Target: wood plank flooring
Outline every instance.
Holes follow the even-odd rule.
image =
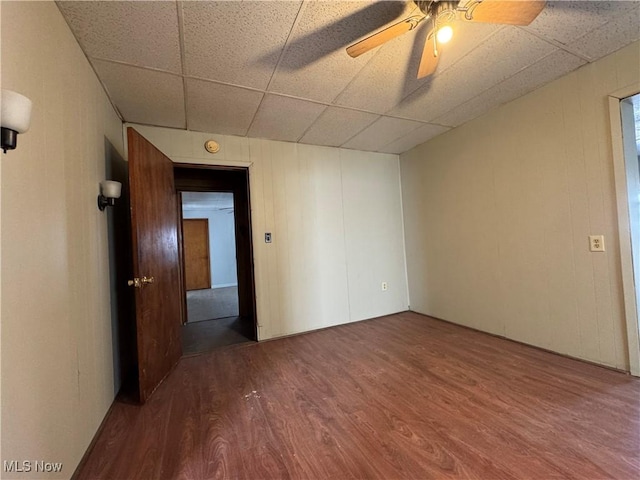
[[[78,479],[127,479],[292,478],[296,479],[399,478],[520,478],[640,478],[640,379],[411,313],[405,313],[268,342],[228,347],[203,355],[184,359],[144,407],[116,402],[88,460],[77,474]]]

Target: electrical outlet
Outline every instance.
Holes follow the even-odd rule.
[[[272,234],[270,232],[266,232],[265,235],[265,243],[271,243],[272,241]]]
[[[388,286],[387,282],[382,282],[381,285],[381,289],[382,291],[386,291],[388,290]]]
[[[602,235],[590,235],[589,238],[589,247],[591,252],[604,252],[605,250],[604,240],[604,236]]]

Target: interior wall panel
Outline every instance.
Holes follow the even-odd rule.
[[[402,211],[398,181],[399,167],[392,155],[381,154],[373,158],[367,153],[343,149],[340,153],[341,163],[343,208],[345,235],[345,247],[351,320],[355,321],[377,316],[378,311],[402,311],[408,308],[406,277],[404,270],[404,246],[402,217],[396,213]],[[387,291],[382,290],[382,282],[387,283]]]
[[[106,167],[113,155],[120,158],[123,149],[121,122],[54,2],[2,2],[2,87],[20,92],[33,100],[32,119],[29,131],[19,136],[17,148],[3,156],[1,164],[2,174],[2,306],[2,460],[40,460],[63,463],[62,472],[47,474],[48,478],[70,478],[113,400],[119,385],[114,373],[107,220],[110,212],[99,212],[96,203],[100,181],[105,179]],[[42,473],[32,472],[3,472],[3,478],[42,478]]]
[[[636,42],[619,51],[583,67],[527,95],[491,111],[481,117],[418,146],[400,157],[409,286],[412,310],[580,358],[621,369],[629,370],[623,306],[612,154],[607,95],[640,81],[640,42]],[[605,235],[606,253],[595,253],[588,250],[588,235]]]
[[[179,162],[249,167],[257,309],[260,340],[317,329],[406,310],[408,306],[398,156],[300,144],[176,130],[138,125],[132,125],[174,161]],[[205,152],[203,146],[208,137],[216,139],[221,145],[220,152],[214,155]],[[263,240],[266,232],[272,233],[273,242],[268,244]],[[388,282],[389,290],[381,291],[382,281]]]

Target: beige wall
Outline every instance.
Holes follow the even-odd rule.
[[[622,297],[614,183],[607,95],[640,80],[640,43],[635,43],[422,145],[401,156],[401,170],[411,310],[416,311],[562,353],[622,369],[629,369]],[[591,234],[604,234],[606,253],[589,253],[587,237]]]
[[[408,305],[405,266],[398,156],[332,148],[142,126],[134,127],[176,162],[249,166],[259,336],[261,340],[379,316],[406,310]],[[209,155],[202,146],[211,137],[221,144],[220,153]],[[273,232],[273,244],[264,244],[264,232]],[[381,291],[381,282],[388,282],[388,291]]]
[[[61,478],[69,478],[96,431],[114,397],[106,214],[97,210],[98,182],[105,177],[106,141],[122,151],[121,123],[107,99],[93,72],[54,3],[2,2],[2,87],[18,91],[33,99],[32,129],[18,137],[18,148],[1,157],[1,216],[2,276],[1,290],[2,342],[2,460],[64,462]],[[43,473],[13,474],[17,478],[43,478]]]

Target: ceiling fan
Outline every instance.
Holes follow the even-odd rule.
[[[436,69],[440,54],[438,48],[439,44],[447,43],[453,36],[452,22],[459,18],[469,21],[527,26],[542,12],[547,0],[471,0],[466,2],[442,0],[413,0],[421,13],[406,18],[350,46],[346,50],[349,55],[354,58],[393,39],[402,34],[415,29],[426,20],[432,20],[432,28],[427,36],[420,63],[417,78],[422,78],[431,75]]]

